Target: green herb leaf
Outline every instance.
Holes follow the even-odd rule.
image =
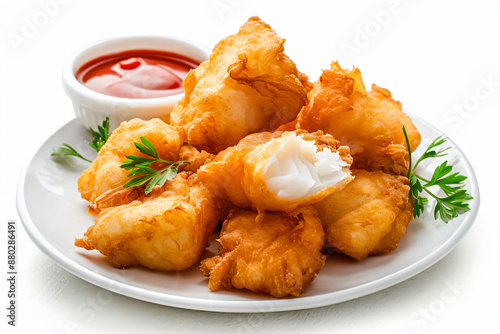
[[[153,144],[146,137],[140,137],[141,143],[134,142],[135,147],[143,154],[153,158],[148,158],[135,155],[127,155],[126,158],[130,160],[123,161],[120,167],[131,172],[127,175],[132,178],[122,186],[125,187],[132,187],[141,186],[147,183],[145,190],[145,194],[149,194],[156,185],[162,187],[167,181],[171,181],[177,174],[179,165],[191,163],[186,161],[178,161],[174,162],[165,160],[159,158],[157,151]],[[167,165],[165,167],[159,170],[155,170],[150,167],[151,163],[160,162]]]
[[[434,218],[443,220],[446,224],[452,219],[470,210],[469,204],[464,202],[474,199],[463,188],[466,177],[457,172],[453,173],[453,166],[448,165],[448,161],[444,162],[435,169],[430,181],[416,174],[415,170],[419,163],[430,158],[436,158],[446,156],[450,147],[442,148],[434,150],[447,141],[444,138],[438,137],[432,142],[412,168],[411,149],[405,127],[403,125],[403,130],[409,154],[409,162],[410,164],[407,176],[409,180],[410,191],[409,192],[409,200],[414,199],[413,217],[419,217],[424,211],[425,206],[428,202],[428,199],[420,195],[424,191],[436,200],[436,204],[434,210]],[[434,186],[439,187],[447,197],[439,197],[429,189]]]
[[[144,184],[150,180],[153,176],[151,175],[144,175],[142,176],[137,176],[131,179],[124,184],[123,187],[133,187],[140,186]]]
[[[102,126],[98,126],[98,131],[96,131],[89,127],[89,131],[90,131],[93,138],[89,145],[93,148],[98,152],[106,142],[108,140],[109,136],[109,117],[105,117],[107,118],[103,121]]]
[[[148,139],[144,137],[140,137],[141,142],[146,146],[147,146],[152,153],[147,155],[153,156],[157,158],[158,158],[157,152],[154,146]]]
[[[65,143],[62,143],[62,144],[53,148],[53,152],[51,155],[52,157],[73,156],[77,157],[84,160],[88,162],[92,162],[81,155],[73,148],[69,145]]]

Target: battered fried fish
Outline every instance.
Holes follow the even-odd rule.
[[[283,53],[285,40],[277,36],[270,26],[256,17],[251,17],[235,35],[231,35],[220,41],[214,48],[209,60],[203,63],[196,69],[188,73],[184,81],[185,96],[175,107],[171,115],[171,124],[179,130],[184,141],[201,150],[216,153],[230,146],[237,144],[239,140],[249,134],[261,131],[274,130],[283,124],[294,120],[306,101],[308,82],[306,76],[298,71],[294,63]]]
[[[180,271],[188,268],[198,261],[200,256],[207,246],[209,237],[218,223],[220,211],[217,201],[211,194],[197,179],[195,175],[188,178],[189,172],[181,172],[172,181],[168,182],[161,193],[156,196],[147,196],[127,204],[103,210],[95,220],[95,224],[86,231],[84,237],[75,241],[75,245],[90,250],[95,249],[105,255],[113,266],[121,268],[139,265],[152,269],[171,271]]]
[[[100,150],[97,157],[87,169],[82,174],[78,180],[78,189],[84,199],[92,203],[100,196],[109,190],[114,189],[126,183],[128,179],[128,171],[120,167],[121,163],[126,159],[126,155],[131,154],[145,156],[134,147],[134,142],[140,142],[140,137],[143,136],[150,140],[157,149],[158,154],[160,158],[170,161],[177,161],[179,157],[179,151],[182,145],[181,139],[178,133],[175,129],[159,119],[153,119],[149,121],[144,121],[140,119],[135,119],[123,123],[111,133],[106,143]],[[155,167],[163,167],[159,165]]]
[[[299,206],[314,203],[341,189],[352,180],[349,169],[352,162],[348,146],[341,146],[339,142],[329,135],[325,135],[321,132],[309,133],[303,130],[292,132],[259,133],[247,136],[237,145],[221,152],[210,162],[199,169],[198,174],[201,181],[215,194],[220,198],[240,207],[255,208],[273,211],[291,211]]]
[[[413,204],[408,201],[408,181],[406,177],[387,174],[380,171],[372,172],[361,170],[352,170],[356,178],[341,191],[326,198],[314,206],[318,211],[326,233],[327,241],[326,246],[357,260],[364,260],[368,255],[384,254],[396,249],[400,239],[405,233],[408,225],[413,218],[412,212]]]
[[[354,160],[353,167],[370,170],[381,170],[402,175],[406,173],[408,166],[406,145],[401,143],[402,125],[406,126],[415,140],[415,148],[420,136],[409,118],[401,110],[401,106],[391,98],[387,90],[382,91],[375,86],[375,91],[370,95],[366,91],[359,69],[355,68],[350,71],[344,70],[335,61],[329,70],[324,70],[318,82],[309,95],[309,102],[301,111],[298,116],[297,128],[313,131],[321,130],[332,135],[344,144],[349,146]],[[398,134],[395,141],[394,132]]]
[[[325,263],[325,256],[320,252],[324,242],[324,232],[315,210],[311,207],[300,207],[288,214],[283,212],[267,213],[263,212],[259,214],[250,210],[233,210],[223,225],[220,238],[219,256],[202,260],[201,269],[206,276],[210,276],[208,285],[211,291],[217,291],[223,288],[228,289],[235,288],[267,293],[275,297],[297,296],[311,284]]]

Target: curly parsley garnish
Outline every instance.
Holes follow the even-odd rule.
[[[140,137],[141,143],[134,142],[135,147],[143,154],[153,158],[148,158],[135,155],[126,155],[126,158],[131,160],[125,160],[120,167],[128,171],[132,171],[128,175],[131,179],[122,186],[125,187],[134,187],[143,185],[148,182],[145,191],[146,195],[150,193],[155,185],[163,186],[167,180],[170,181],[174,178],[178,171],[178,166],[191,163],[187,161],[179,161],[173,162],[160,159],[154,146],[146,137]],[[159,170],[155,170],[150,167],[151,163],[161,162],[166,164],[166,167]]]
[[[434,158],[446,156],[450,147],[437,149],[440,146],[445,143],[446,140],[439,136],[428,147],[412,168],[412,163],[411,150],[408,137],[404,125],[403,130],[409,154],[409,168],[407,176],[409,180],[410,191],[409,194],[409,200],[414,199],[413,217],[418,217],[423,213],[425,204],[428,203],[428,199],[419,195],[424,191],[436,200],[436,204],[434,210],[434,219],[440,218],[446,223],[453,218],[470,210],[469,205],[466,201],[473,199],[464,188],[465,184],[463,183],[467,178],[458,172],[452,173],[453,167],[445,161],[435,169],[430,181],[416,174],[415,171],[420,162],[429,158]],[[439,197],[429,189],[434,186],[438,186],[444,193],[446,197]]]
[[[106,142],[109,137],[109,117],[106,117],[101,126],[99,125],[97,131],[90,128],[88,128],[93,138],[91,142],[87,143],[98,152]],[[92,161],[84,157],[80,154],[72,147],[66,143],[63,142],[62,144],[57,146],[53,148],[53,153],[50,155],[54,158],[60,158],[66,156],[74,156],[91,163]]]

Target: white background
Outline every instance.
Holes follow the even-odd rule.
[[[1,238],[0,257],[2,271],[6,276],[6,225],[8,218],[18,221],[19,268],[18,328],[6,326],[7,287],[5,278],[0,279],[0,326],[10,333],[105,333],[225,332],[232,333],[272,332],[295,333],[309,332],[348,333],[465,333],[498,329],[500,291],[498,197],[499,108],[500,100],[499,32],[500,7],[496,1],[253,1],[247,0],[133,1],[61,0],[56,7],[53,1],[2,1],[0,44],[1,149],[0,172]],[[20,169],[44,140],[53,130],[73,117],[71,104],[62,89],[60,75],[65,60],[79,48],[102,38],[132,34],[160,34],[180,36],[210,46],[237,29],[251,15],[258,15],[286,39],[285,51],[314,82],[332,60],[338,59],[343,67],[355,65],[361,69],[367,86],[374,82],[391,90],[395,98],[403,102],[404,108],[437,126],[461,147],[475,168],[481,191],[481,208],[473,228],[451,253],[431,268],[400,284],[369,296],[327,307],[300,311],[263,314],[227,314],[191,311],[155,305],[114,294],[108,305],[98,305],[92,316],[78,314],[77,308],[99,295],[101,289],[67,273],[35,247],[22,228],[15,206],[15,194]],[[451,281],[459,287],[452,301],[441,296]],[[36,23],[38,27],[27,34],[23,26]]]

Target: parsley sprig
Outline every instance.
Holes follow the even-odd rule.
[[[107,118],[103,121],[102,126],[98,126],[98,131],[93,130],[92,128],[89,128],[93,138],[92,142],[88,144],[98,152],[107,141],[109,137],[109,117],[105,117]]]
[[[87,143],[98,152],[106,142],[109,137],[109,117],[105,117],[107,118],[102,122],[102,127],[100,124],[97,131],[91,128],[89,130],[92,136],[92,142]],[[54,147],[51,156],[58,161],[57,159],[66,156],[74,156],[91,163],[92,161],[84,157],[68,144],[63,142],[62,144]]]
[[[437,148],[447,141],[440,136],[435,139],[412,167],[411,149],[405,127],[403,125],[403,130],[409,154],[409,168],[407,176],[409,180],[410,191],[409,194],[409,200],[414,199],[413,217],[418,217],[423,213],[425,204],[428,203],[428,199],[420,195],[424,191],[436,200],[436,205],[434,209],[434,219],[440,218],[446,223],[453,218],[470,210],[469,204],[465,202],[474,198],[464,189],[465,184],[463,183],[467,178],[458,172],[452,173],[453,167],[445,161],[435,169],[430,180],[416,174],[415,170],[420,163],[426,159],[446,156],[450,147],[442,148]],[[439,187],[444,193],[446,197],[439,197],[429,189],[434,186]]]
[[[63,144],[54,147],[51,156],[55,158],[59,158],[63,156],[74,156],[84,160],[91,163],[92,161],[84,157],[77,152],[74,148],[69,145],[65,143],[61,143]]]
[[[136,187],[148,183],[145,189],[145,193],[149,194],[155,185],[163,186],[167,180],[170,181],[174,178],[178,171],[178,166],[191,163],[187,161],[176,161],[174,162],[160,159],[154,146],[146,137],[140,137],[141,143],[134,142],[135,147],[143,154],[153,158],[148,158],[135,155],[126,155],[127,160],[123,161],[120,167],[128,171],[132,171],[128,175],[131,179],[122,186],[125,187]],[[167,166],[159,170],[155,170],[150,167],[150,164],[161,162]]]

